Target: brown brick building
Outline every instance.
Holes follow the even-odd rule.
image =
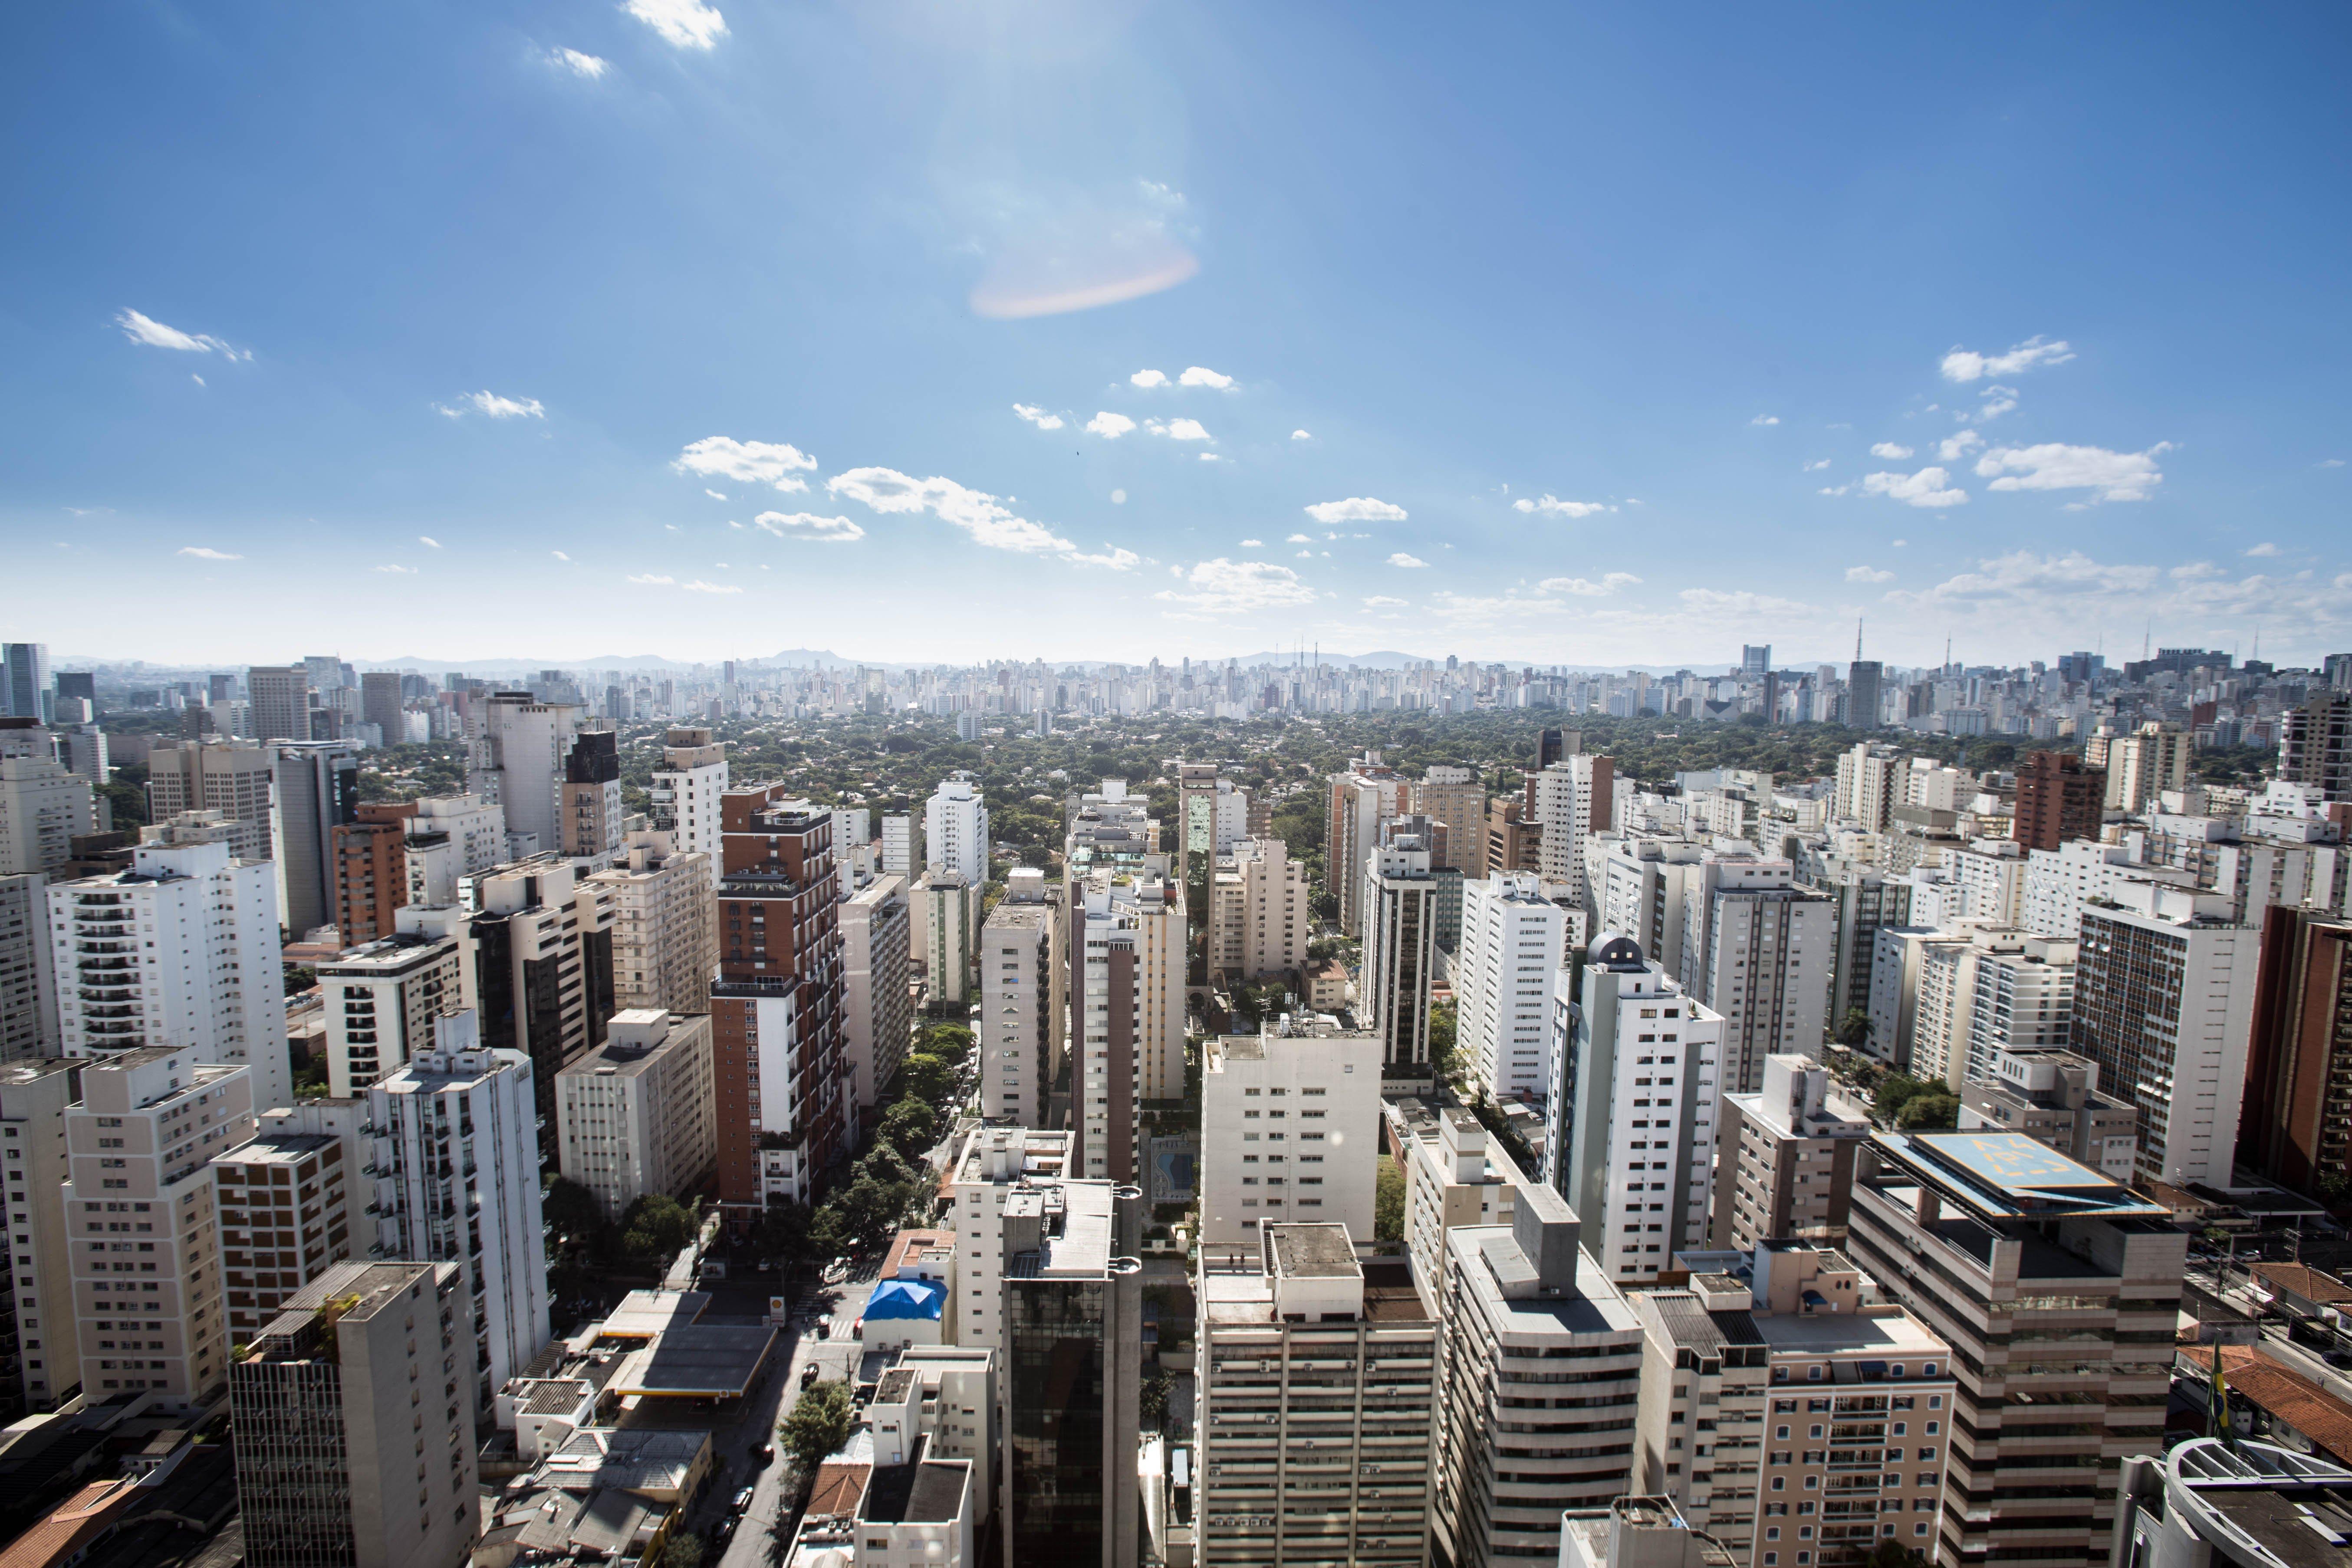
[[[357,822],[336,825],[331,828],[333,915],[342,946],[347,949],[390,937],[394,931],[394,911],[406,900],[405,821],[416,814],[415,803],[359,805]]]
[[[2029,849],[2056,850],[2064,840],[2100,837],[2105,781],[2104,771],[2085,765],[2080,757],[2051,751],[2031,752],[2017,773],[2018,784],[2012,837]]]

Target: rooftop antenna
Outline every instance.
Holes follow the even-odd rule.
[[[2148,617],[2144,634],[2143,662],[2151,657],[2152,634],[2152,616]]]
[[[1855,651],[1854,658],[1856,662],[1860,662],[1862,658],[1863,647],[1863,618],[1858,616]]]
[[[1952,663],[1951,657],[1951,637],[1948,630],[1946,655],[1944,662],[1947,670],[1948,671]]]

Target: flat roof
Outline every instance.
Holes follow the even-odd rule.
[[[1292,1278],[1337,1278],[1360,1277],[1361,1272],[1346,1226],[1334,1223],[1283,1223],[1263,1226],[1263,1246],[1275,1272]]]
[[[769,1355],[778,1331],[767,1326],[725,1326],[688,1324],[664,1331],[645,1348],[628,1355],[607,1386],[607,1392],[623,1396],[735,1398],[745,1394]]]
[[[695,1321],[712,1299],[707,1292],[638,1289],[628,1292],[606,1317],[598,1331],[604,1337],[644,1338]]]
[[[1761,1339],[1773,1350],[1818,1354],[1853,1352],[1938,1356],[1948,1353],[1945,1342],[1907,1314],[1818,1313],[1807,1314],[1766,1314],[1751,1320]]]
[[[1552,1292],[1506,1297],[1495,1269],[1514,1258],[1532,1282],[1534,1274],[1508,1226],[1464,1226],[1446,1232],[1446,1244],[1459,1254],[1463,1275],[1499,1333],[1532,1336],[1640,1334],[1641,1320],[1602,1268],[1578,1246],[1574,1247],[1575,1275],[1572,1285]]]
[[[1939,1193],[1990,1218],[2056,1217],[2067,1215],[2114,1217],[2170,1218],[2170,1209],[2143,1201],[2114,1179],[2084,1165],[2020,1132],[1948,1132],[1907,1134],[1873,1131],[1870,1143],[1900,1168],[1934,1183]]]

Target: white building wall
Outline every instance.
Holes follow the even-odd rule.
[[[1457,1046],[1475,1065],[1479,1079],[1493,1098],[1546,1093],[1548,1079],[1544,1070],[1551,975],[1561,961],[1566,910],[1540,895],[1537,876],[1518,873],[1465,881],[1462,932],[1454,961]]]
[[[1359,1245],[1372,1241],[1380,1121],[1381,1046],[1370,1034],[1284,1036],[1270,1033],[1214,1042],[1203,1073],[1201,1216],[1202,1247],[1255,1251],[1261,1225],[1286,1221],[1343,1223]]]

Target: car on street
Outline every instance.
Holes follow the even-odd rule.
[[[730,1503],[730,1513],[739,1516],[747,1512],[752,1504],[754,1498],[754,1488],[745,1487],[736,1493]]]
[[[817,1363],[813,1362],[804,1367],[800,1379],[800,1385],[803,1390],[809,1387],[819,1378],[820,1369]]]
[[[830,1319],[820,1318],[815,1324],[817,1337],[822,1340],[826,1340],[830,1338]]]
[[[722,1551],[730,1542],[738,1524],[738,1519],[731,1515],[722,1519],[708,1534],[708,1547],[713,1552]]]
[[[753,1452],[758,1464],[763,1468],[773,1461],[775,1451],[772,1442],[760,1445]]]

